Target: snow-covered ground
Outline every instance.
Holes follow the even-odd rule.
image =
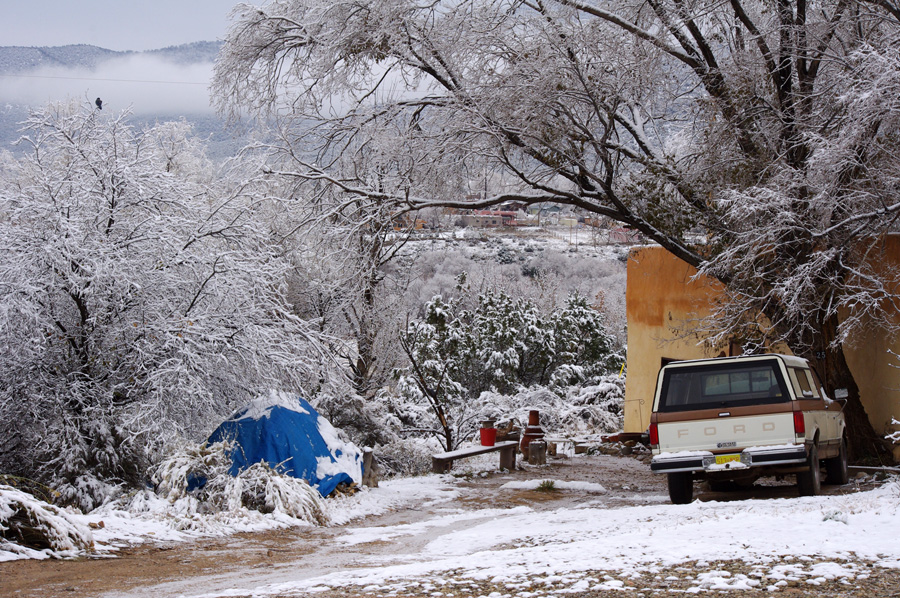
[[[506,249],[515,251],[516,257],[520,256],[523,249],[527,253],[549,251],[572,253],[580,253],[587,257],[609,260],[621,260],[635,244],[610,242],[608,230],[582,226],[578,227],[549,226],[537,227],[523,227],[516,229],[499,229],[455,228],[451,230],[412,236],[408,244],[412,246],[434,243],[449,244],[450,247],[468,247],[466,254],[482,258],[494,258],[499,250]]]
[[[694,569],[708,567],[696,577],[696,589],[743,589],[767,587],[773,591],[795,579],[814,585],[839,577],[849,581],[869,573],[857,565],[860,560],[881,567],[900,568],[900,545],[895,538],[900,525],[900,484],[893,482],[874,490],[850,495],[720,502],[696,502],[683,506],[659,504],[612,509],[600,504],[541,513],[522,506],[506,510],[488,509],[480,512],[450,513],[419,524],[376,528],[349,528],[342,541],[349,545],[364,542],[385,541],[430,532],[466,517],[477,523],[458,531],[435,535],[413,562],[395,565],[372,562],[365,568],[356,568],[313,578],[252,588],[254,596],[302,593],[354,586],[369,590],[401,590],[449,580],[487,580],[507,587],[514,595],[528,598],[529,592],[516,591],[540,580],[555,592],[624,588],[629,578],[668,567],[695,561]],[[750,575],[732,575],[709,564],[715,561],[738,560],[752,565]],[[425,500],[438,488],[450,482],[445,478],[432,476],[415,485]],[[584,573],[602,570],[611,574],[588,581]],[[246,595],[246,588],[206,596]],[[377,500],[378,490],[360,500]]]
[[[700,502],[671,506],[662,491],[624,504],[613,499],[602,485],[588,480],[553,480],[558,492],[580,492],[582,498],[561,508],[533,508],[529,506],[462,506],[472,482],[448,475],[430,475],[425,477],[384,481],[379,488],[329,502],[332,524],[346,524],[333,536],[332,550],[352,551],[367,545],[396,544],[397,550],[361,552],[353,567],[306,569],[299,567],[267,578],[233,579],[233,586],[192,584],[185,596],[281,596],[353,588],[368,592],[405,591],[430,585],[489,582],[507,588],[511,595],[526,597],[537,580],[547,593],[623,588],[634,577],[689,563],[694,571],[693,589],[778,589],[793,580],[812,585],[835,579],[851,582],[869,575],[869,566],[900,569],[900,545],[895,538],[900,527],[900,482],[890,481],[871,490],[838,495]],[[283,526],[288,522],[252,513],[228,521],[210,522],[203,531],[173,530],[168,520],[149,509],[143,516],[111,511],[71,516],[83,525],[105,523],[103,528],[92,530],[99,552],[114,552],[116,545],[151,540],[188,540],[202,534],[221,534]],[[427,516],[375,527],[363,517],[408,509]],[[529,482],[497,480],[497,496],[536,486],[547,476]],[[747,563],[747,573],[733,574],[718,569],[716,563],[731,560]],[[635,468],[646,467],[634,460]]]

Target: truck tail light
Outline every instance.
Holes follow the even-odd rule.
[[[805,428],[804,415],[802,411],[794,411],[793,414],[794,430],[796,435],[805,435]]]
[[[649,439],[651,447],[655,447],[659,445],[659,441],[658,428],[656,423],[651,423],[649,429]]]

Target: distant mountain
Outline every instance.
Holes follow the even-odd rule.
[[[94,69],[111,59],[140,55],[156,56],[177,64],[191,64],[207,62],[213,62],[223,42],[201,41],[142,52],[124,51],[115,51],[91,45],[82,44],[51,47],[0,46],[0,74],[13,74],[32,71],[42,67],[82,68]]]
[[[223,44],[219,42],[201,41],[197,42],[148,51],[144,54],[159,56],[177,64],[192,64],[204,62],[214,62],[217,55]]]
[[[0,73],[11,74],[31,71],[44,67],[68,67],[95,68],[99,63],[124,53],[87,45],[69,45],[57,47],[0,47]]]
[[[110,60],[141,56],[152,57],[175,65],[182,66],[214,62],[223,42],[202,41],[141,52],[127,51],[115,51],[86,44],[48,47],[0,46],[0,75],[21,76],[42,68],[53,67],[63,69],[98,70]],[[196,134],[207,141],[209,153],[213,158],[224,158],[235,154],[247,139],[240,136],[235,137],[232,131],[226,129],[224,122],[216,116],[206,111],[196,114],[190,113],[174,114],[163,112],[156,114],[141,113],[132,117],[131,123],[140,129],[154,123],[184,118],[193,124]],[[27,118],[30,106],[20,102],[0,101],[0,150],[9,150],[15,153],[27,151],[27,145],[13,146],[20,135],[21,123]]]

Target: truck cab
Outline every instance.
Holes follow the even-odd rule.
[[[670,499],[677,504],[690,502],[693,496],[693,481],[706,480],[713,490],[728,484],[751,484],[760,476],[796,474],[800,495],[817,495],[821,485],[821,463],[826,464],[826,482],[842,484],[848,481],[845,425],[842,404],[829,399],[807,361],[795,356],[776,354],[672,362],[661,368],[658,376],[649,432],[652,454],[651,471],[667,475]]]

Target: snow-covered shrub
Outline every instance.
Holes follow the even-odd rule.
[[[399,438],[387,444],[375,447],[375,458],[380,468],[380,474],[384,477],[392,477],[397,476],[406,477],[426,474],[431,471],[432,463],[432,455],[443,450],[439,443],[432,438],[413,438],[403,439]]]
[[[540,411],[540,422],[543,429],[552,435],[587,436],[616,432],[622,429],[625,379],[613,374],[593,378],[582,385],[559,387],[552,390],[548,387],[536,386],[521,389],[511,395],[484,391],[476,401],[478,409],[474,416],[474,420],[494,419],[501,423],[512,421],[520,427],[527,425],[529,412],[535,410]],[[469,430],[466,438],[477,441],[477,430]]]
[[[567,389],[558,407],[559,421],[557,429],[579,434],[611,433],[621,430],[624,422],[624,393],[625,379],[615,375],[607,375],[594,380],[583,386],[572,386]]]
[[[279,474],[263,463],[256,463],[238,476],[242,484],[242,497],[256,496],[257,501],[255,505],[247,498],[242,499],[244,506],[266,513],[276,512],[285,514],[290,517],[318,525],[327,525],[329,521],[326,507],[318,491],[314,489],[304,480]]]
[[[76,521],[63,509],[39,500],[31,495],[6,485],[0,485],[0,550],[20,555],[24,558],[45,558],[49,556],[73,555],[76,551],[89,550],[93,548],[93,538],[89,529]]]
[[[151,479],[158,495],[172,502],[189,495],[189,489],[204,483],[212,490],[217,484],[221,486],[231,466],[231,460],[228,454],[232,447],[226,441],[212,444],[193,445],[187,444],[176,449],[166,458],[159,463],[152,475]]]
[[[366,399],[348,390],[345,394],[320,392],[310,401],[314,408],[337,429],[345,432],[351,441],[358,446],[372,447],[391,443],[397,439],[396,431],[401,425],[395,414],[384,408],[384,404],[376,398]]]
[[[222,442],[209,445],[184,447],[160,463],[152,478],[158,494],[184,514],[229,512],[237,515],[243,508],[264,513],[274,513],[318,525],[326,525],[328,521],[327,508],[320,494],[304,480],[281,474],[264,463],[255,463],[234,477],[228,471],[231,465],[228,442]],[[143,504],[132,504],[132,508],[143,509]]]
[[[74,505],[86,513],[109,500],[127,483],[138,484],[154,453],[160,446],[145,429],[129,425],[122,410],[113,405],[101,403],[85,410],[92,416],[81,421],[65,421],[70,418],[64,413],[60,423],[53,420],[43,422],[38,429],[45,430],[40,436],[40,453],[47,456],[46,470],[51,473],[45,477],[58,493],[55,502],[65,505]]]

